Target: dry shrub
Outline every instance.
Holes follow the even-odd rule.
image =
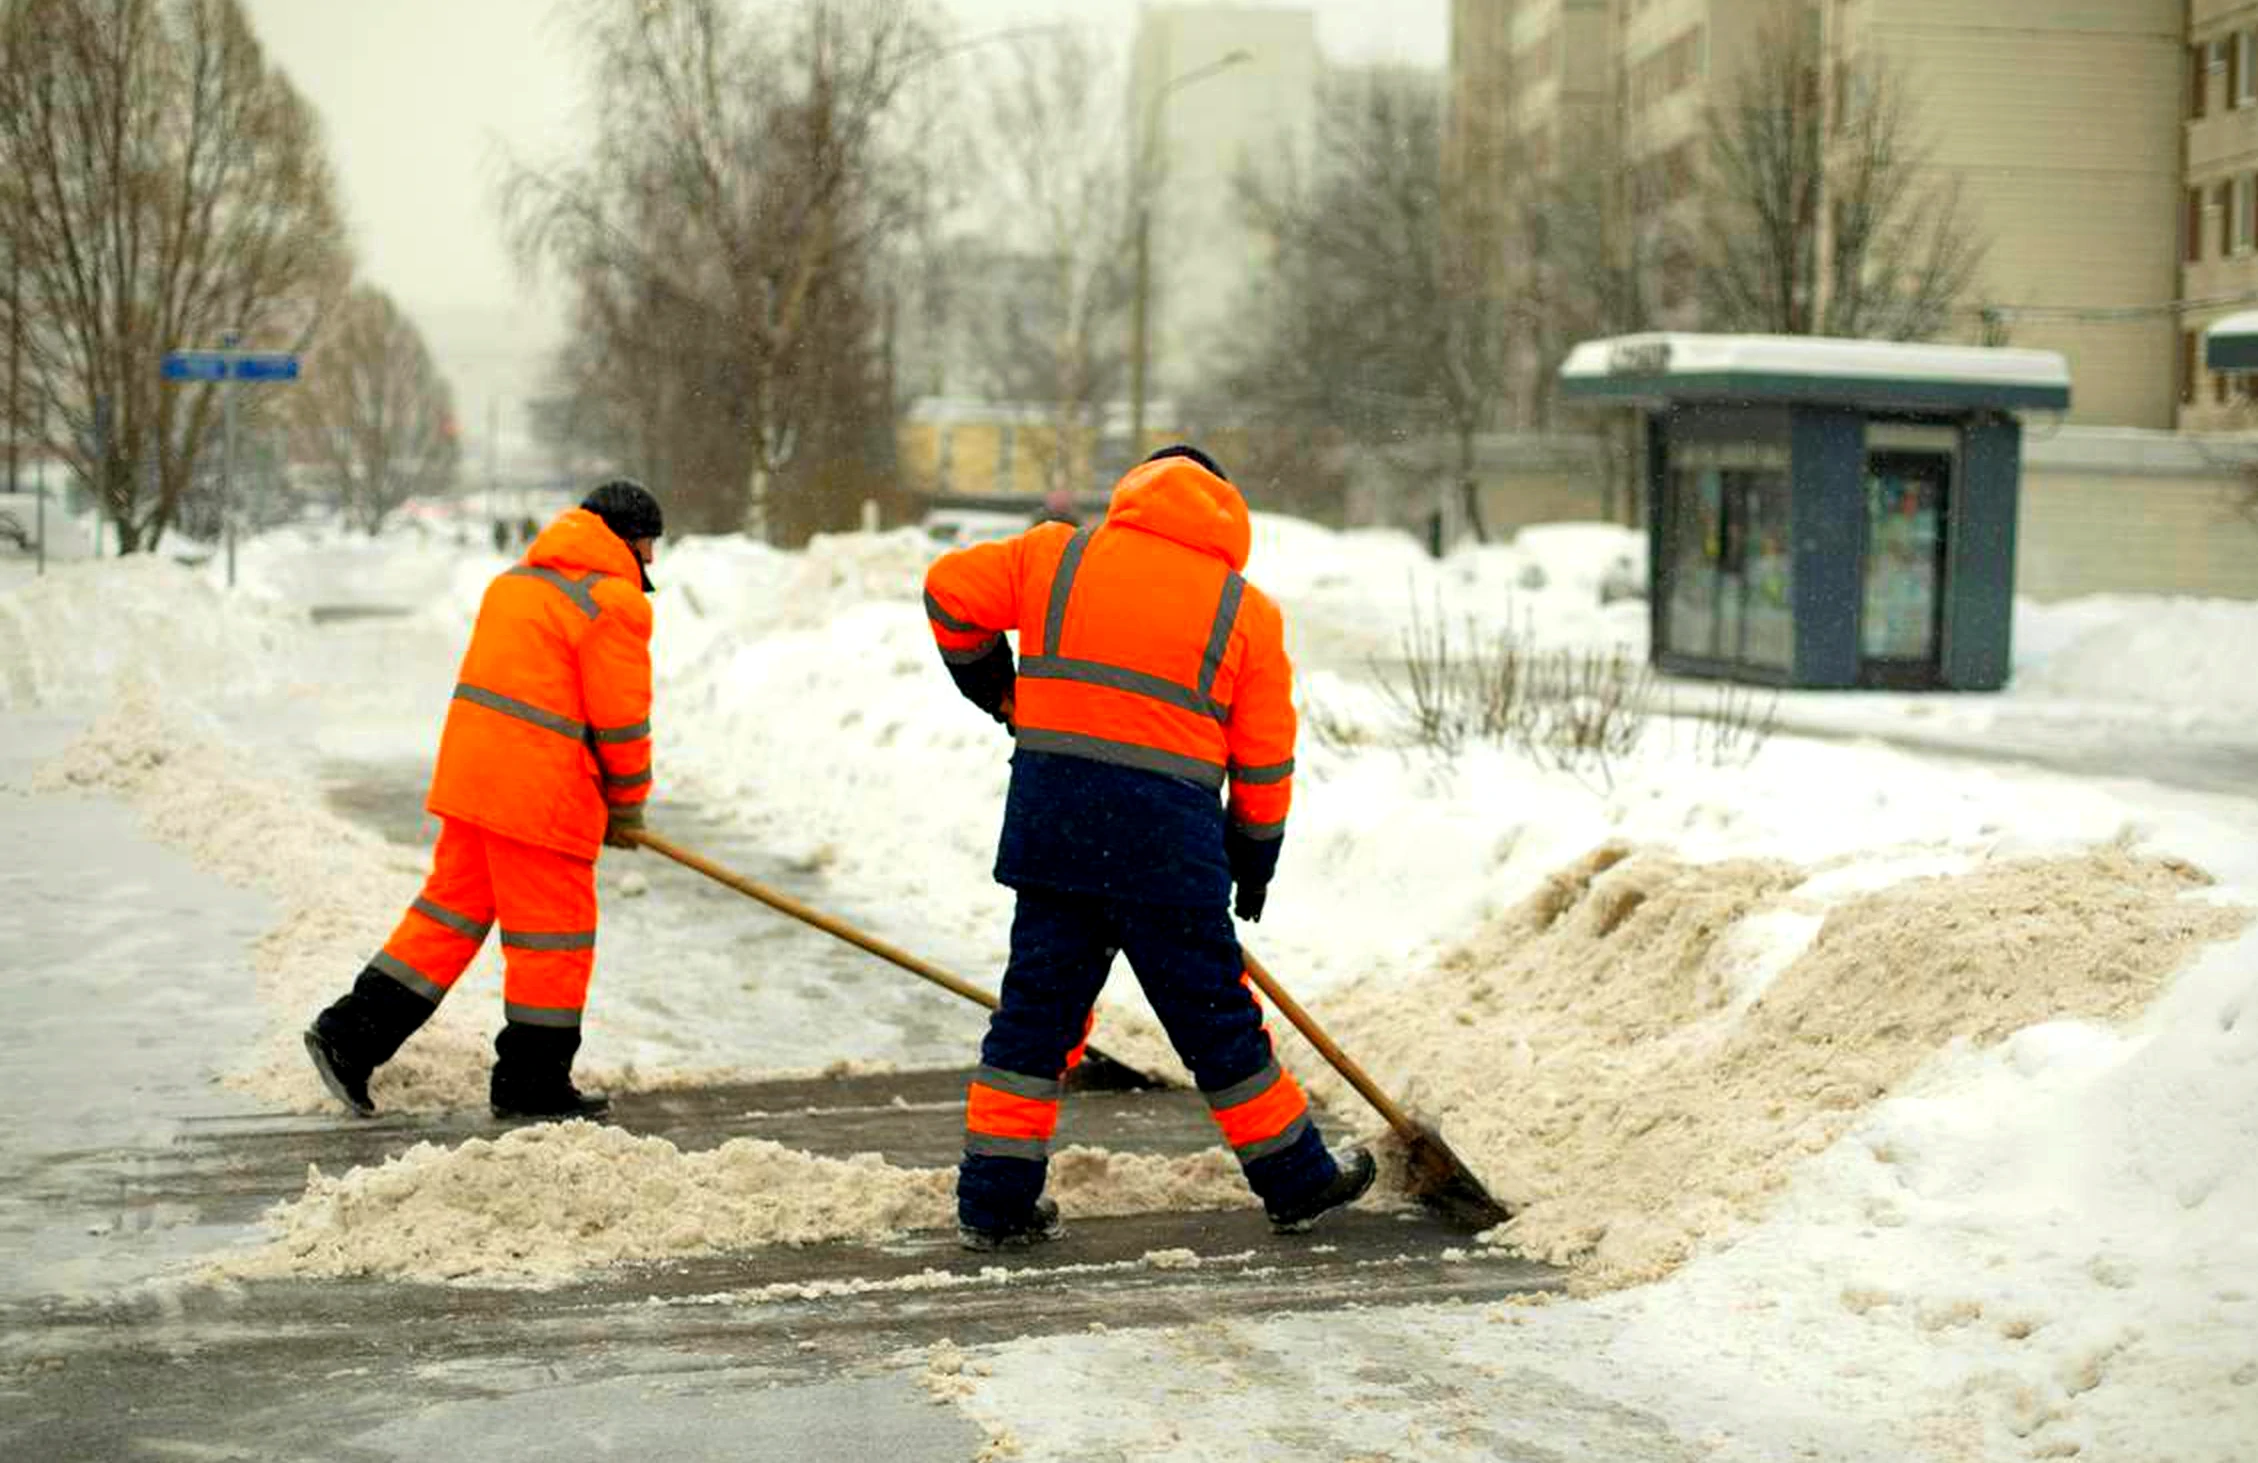
[[[1487,630],[1470,618],[1457,636],[1439,601],[1429,616],[1414,603],[1396,663],[1373,662],[1373,672],[1396,719],[1394,739],[1453,759],[1471,743],[1512,746],[1537,764],[1579,776],[1593,775],[1612,788],[1615,767],[1636,750],[1648,726],[1654,697],[1653,673],[1620,646],[1540,651],[1525,617]]]

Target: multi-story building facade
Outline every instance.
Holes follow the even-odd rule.
[[[1508,81],[1513,8],[1499,0],[1453,0],[1444,128],[1443,182],[1451,236],[1477,276],[1474,283],[1486,293],[1501,294],[1505,291],[1505,252],[1511,231],[1508,216],[1513,156],[1513,89]]]
[[[1994,311],[1992,339],[2065,353],[2074,379],[2072,421],[2157,429],[2175,425],[2178,285],[2177,231],[2167,225],[2181,196],[2181,62],[2186,0],[1947,0],[1827,0],[1828,47],[1841,61],[1878,60],[1902,85],[1930,176],[1959,184],[1962,204],[1988,250],[1966,303]],[[1984,321],[1965,317],[1954,338],[1982,339]]]
[[[1555,193],[1570,176],[1594,177],[1605,164],[1617,123],[1616,74],[1611,57],[1614,0],[1453,0],[1445,142],[1446,233],[1463,285],[1515,315],[1514,302],[1555,295],[1564,252],[1591,248],[1593,240],[1549,217]],[[1545,323],[1525,316],[1514,321],[1507,347],[1507,387],[1498,425],[1526,427],[1542,420],[1549,397],[1544,378],[1546,365],[1563,345]]]
[[[2202,365],[2201,332],[2213,319],[2258,306],[2258,0],[2191,0],[2186,47],[2183,54],[2185,174],[2176,206],[2183,314],[2178,322],[2173,383],[2182,425],[2192,430],[2248,429],[2253,419],[2252,396],[2258,396],[2258,376],[2234,378],[2207,372]]]
[[[1826,60],[1814,82],[1824,95],[1885,67],[1904,96],[1927,182],[1953,188],[1986,256],[1948,336],[2064,350],[2073,364],[2074,420],[2147,427],[2173,426],[2183,388],[2179,230],[2156,227],[2159,209],[2179,210],[2183,194],[2180,115],[2189,3],[2206,38],[2258,28],[2258,0],[1747,0],[1460,0],[1453,21],[1477,27],[1482,44],[1454,50],[1453,89],[1475,88],[1476,98],[1454,97],[1454,116],[1501,118],[1504,131],[1528,139],[1591,137],[1616,127],[1612,165],[1627,180],[1633,217],[1674,216],[1680,236],[1697,230],[1710,116],[1783,18],[1812,27]],[[2258,114],[2232,111],[2221,55],[2210,56],[2213,108],[2190,131],[2189,190],[2203,189],[2207,239],[2218,238],[2217,199],[2237,168],[2258,172]],[[1516,69],[1519,50],[1494,38],[1547,34],[1556,14],[1574,9],[1596,57],[1581,84],[1553,90]],[[1689,281],[1657,267],[1650,325],[1684,328],[1700,324]],[[1480,101],[1481,89],[1502,90],[1503,105]],[[2258,286],[2258,254],[2247,277]]]
[[[1243,291],[1261,274],[1269,252],[1265,240],[1241,219],[1234,182],[1248,168],[1306,177],[1314,155],[1321,65],[1313,13],[1305,9],[1186,3],[1143,8],[1132,48],[1127,125],[1132,175],[1154,180],[1150,254],[1148,371],[1153,396],[1196,386],[1210,345],[1229,330]]]

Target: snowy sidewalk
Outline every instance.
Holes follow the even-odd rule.
[[[2177,729],[2152,708],[2043,700],[2002,695],[1934,693],[1925,695],[1866,692],[1786,692],[1778,697],[1775,726],[1779,734],[1842,742],[1868,741],[1957,760],[2025,766],[2085,778],[2142,781],[2192,792],[2258,799],[2258,729],[2234,737],[2218,722]],[[1684,716],[1713,717],[1721,695],[1715,684],[1663,676],[1657,709]],[[1762,714],[1772,693],[1757,689],[1743,691],[1743,702]]]
[[[230,886],[141,834],[137,812],[111,799],[25,791],[33,773],[77,728],[68,718],[0,716],[0,972],[11,1014],[0,1036],[0,1196],[0,1295],[66,1291],[123,1284],[237,1236],[240,1228],[206,1229],[193,1211],[139,1208],[129,1201],[135,1151],[164,1144],[185,1120],[231,1105],[210,1081],[261,1025],[244,949],[273,919],[269,902]],[[52,1165],[104,1152],[117,1177],[114,1204],[57,1211],[45,1200],[45,1176]]]

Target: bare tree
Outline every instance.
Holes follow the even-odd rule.
[[[1748,67],[1730,82],[1710,117],[1707,237],[1715,244],[1700,256],[1700,287],[1709,325],[1718,329],[1911,340],[1941,334],[1979,271],[1985,250],[1954,181],[1932,175],[1902,76],[1872,56],[1844,66],[1829,83],[1819,40],[1797,6],[1783,6],[1762,32]]]
[[[1224,396],[1252,406],[1268,424],[1369,449],[1446,429],[1459,445],[1458,479],[1471,505],[1473,439],[1497,410],[1504,367],[1507,317],[1500,302],[1477,288],[1471,264],[1445,248],[1442,205],[1441,99],[1434,79],[1416,73],[1380,70],[1336,76],[1321,99],[1317,172],[1311,179],[1249,173],[1239,180],[1241,205],[1274,245],[1275,261],[1246,303],[1245,347],[1229,364],[1220,384]]]
[[[1529,376],[1524,419],[1545,430],[1556,422],[1559,368],[1577,343],[1654,329],[1670,309],[1673,282],[1690,279],[1693,242],[1681,225],[1677,207],[1692,181],[1672,174],[1668,161],[1634,166],[1623,147],[1619,111],[1611,110],[1606,124],[1573,140],[1555,168],[1533,168],[1515,195],[1515,247],[1521,259],[1515,315]],[[1637,522],[1645,467],[1642,414],[1620,407],[1598,412],[1586,406],[1577,412],[1605,456],[1600,512],[1610,520]]]
[[[883,479],[892,436],[875,275],[882,245],[916,204],[910,169],[888,128],[905,80],[933,49],[923,8],[911,0],[799,0],[750,12],[726,0],[587,0],[584,11],[603,102],[594,154],[585,162],[548,171],[518,170],[506,197],[522,256],[557,266],[577,299],[578,326],[600,365],[576,374],[582,388],[608,396],[612,417],[665,427],[667,471],[659,479],[691,530],[732,531],[754,525],[781,542],[852,523],[856,501]]]
[[[994,301],[979,301],[965,323],[987,389],[1000,399],[1041,405],[1048,428],[1031,442],[1049,490],[1086,488],[1104,412],[1126,376],[1125,318],[1134,286],[1126,251],[1127,149],[1120,130],[1125,105],[1099,45],[1085,30],[1058,27],[1018,39],[1009,65],[989,91],[978,131],[979,151],[990,162],[992,199],[1004,238],[1023,252],[1030,269]]]
[[[27,411],[45,403],[50,442],[97,494],[125,553],[154,546],[179,514],[220,416],[212,389],[162,385],[157,368],[163,352],[239,334],[245,345],[297,345],[342,284],[348,264],[330,173],[312,113],[282,75],[269,67],[235,0],[7,0],[0,12],[0,228],[21,264]]]
[[[452,395],[417,327],[383,291],[367,285],[356,288],[325,325],[315,344],[306,378],[291,400],[290,433],[294,455],[311,464],[352,523],[374,535],[393,511],[412,497],[442,493],[453,486],[459,455]]]

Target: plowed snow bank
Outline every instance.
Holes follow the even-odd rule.
[[[2106,848],[2071,857],[2008,860],[1828,900],[1826,886],[1791,864],[1744,860],[1697,866],[1612,845],[1573,865],[1410,988],[1357,988],[1327,1003],[1346,1045],[1441,1123],[1451,1142],[1491,1183],[1528,1207],[1495,1237],[1534,1256],[1577,1267],[1587,1288],[1635,1283],[1668,1274],[1702,1242],[1758,1215],[1801,1162],[1824,1149],[1932,1055],[1959,1042],[1989,1045],[2052,1017],[2122,1020],[2143,1008],[2200,942],[2227,937],[2248,923],[2249,910],[2187,897],[2211,881],[2185,864]],[[1809,946],[1750,999],[1745,943],[1729,937],[1745,920],[1825,910]],[[1296,1066],[1345,1113],[1353,1102],[1306,1053]]]

